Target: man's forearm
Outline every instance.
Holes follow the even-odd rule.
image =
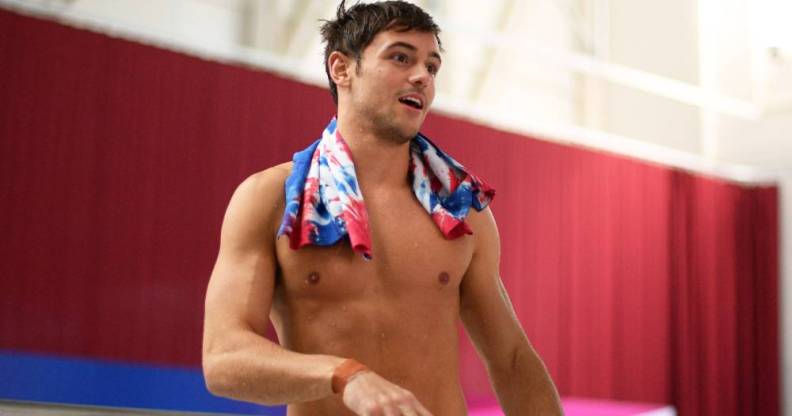
[[[207,351],[204,355],[203,369],[207,387],[213,394],[238,400],[270,405],[293,403],[320,399],[332,395],[331,378],[334,370],[344,359],[326,355],[308,355],[289,351],[252,332],[243,334],[235,334],[237,348],[226,348],[221,351]]]
[[[504,411],[507,416],[518,415],[554,416],[563,414],[558,393],[542,361],[530,346],[516,349],[510,365],[498,368],[491,368],[490,372],[497,395]]]

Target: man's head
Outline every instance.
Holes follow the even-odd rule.
[[[440,30],[431,17],[418,6],[402,1],[388,1],[366,4],[358,3],[346,10],[345,0],[342,0],[337,9],[335,20],[325,21],[321,28],[321,35],[325,43],[324,62],[332,96],[335,103],[338,104],[337,87],[329,73],[328,58],[332,52],[338,51],[354,59],[359,63],[364,50],[379,32],[393,30],[405,32],[411,30],[432,33],[440,46],[439,36]]]
[[[434,78],[441,65],[439,29],[430,16],[415,5],[402,1],[388,1],[376,3],[357,4],[347,10],[343,0],[338,8],[336,20],[325,22],[321,30],[326,43],[325,63],[332,96],[338,107],[339,117],[348,114],[366,129],[381,137],[392,139],[400,143],[410,139],[417,133],[434,98]]]

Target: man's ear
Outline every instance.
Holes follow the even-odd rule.
[[[349,87],[351,73],[355,70],[354,65],[355,65],[354,60],[339,51],[333,51],[328,57],[328,61],[327,63],[330,76],[337,87]]]

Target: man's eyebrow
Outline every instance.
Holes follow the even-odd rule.
[[[400,41],[396,41],[387,46],[385,50],[397,47],[402,47],[408,49],[412,51],[416,51],[418,50],[414,45],[404,42]],[[429,55],[437,59],[442,63],[442,59],[439,53],[435,51],[431,51]]]

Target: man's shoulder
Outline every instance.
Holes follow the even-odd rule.
[[[253,208],[256,212],[263,213],[267,213],[271,211],[276,211],[278,207],[282,207],[284,198],[284,183],[291,172],[292,162],[286,162],[255,173],[249,176],[239,184],[231,200],[236,200],[240,204]]]
[[[476,243],[476,252],[494,250],[498,251],[497,244],[499,240],[497,225],[494,217],[489,207],[485,207],[481,212],[471,208],[465,220],[473,232],[473,237]]]
[[[256,187],[266,187],[284,183],[287,177],[291,174],[293,163],[291,161],[276,165],[250,175],[245,181]]]
[[[246,224],[245,228],[251,230],[259,230],[266,231],[268,235],[270,229],[277,226],[277,222],[284,206],[284,184],[291,171],[291,162],[286,162],[255,173],[249,176],[238,185],[231,198],[225,220]]]
[[[247,194],[258,195],[265,195],[271,198],[275,196],[277,191],[278,195],[283,193],[283,186],[286,180],[291,173],[292,167],[292,162],[286,162],[263,170],[252,174],[245,179],[239,186],[237,192],[243,192]]]
[[[471,207],[465,220],[472,229],[475,235],[477,230],[482,231],[495,227],[495,221],[492,213],[489,207],[486,207],[479,212]]]

